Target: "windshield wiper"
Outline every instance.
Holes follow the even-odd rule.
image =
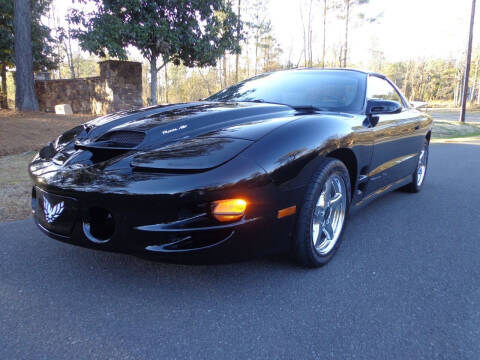
[[[272,104],[288,106],[291,107],[290,105],[282,103],[270,101],[267,101],[263,99],[254,99],[252,100],[241,100],[238,102],[246,102],[263,103]]]

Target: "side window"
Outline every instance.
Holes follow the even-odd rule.
[[[403,105],[403,102],[397,91],[385,80],[371,75],[368,79],[367,90],[367,99],[378,99],[395,101],[402,105]]]

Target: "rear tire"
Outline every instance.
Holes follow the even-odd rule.
[[[321,267],[331,260],[340,244],[345,227],[348,211],[350,206],[351,192],[349,173],[344,163],[336,159],[327,158],[321,165],[313,177],[312,182],[307,189],[301,209],[298,215],[294,240],[294,255],[298,263],[307,267]]]
[[[424,144],[419,154],[418,159],[417,166],[412,176],[412,182],[406,185],[403,189],[407,191],[412,193],[416,193],[420,192],[423,186],[425,179],[427,171],[428,165],[429,147],[429,143],[426,138]]]

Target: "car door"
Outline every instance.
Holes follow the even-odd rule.
[[[402,112],[395,114],[385,114],[379,115],[379,120],[376,126],[372,129],[374,134],[374,146],[372,158],[368,174],[369,181],[368,182],[367,193],[372,193],[401,179],[412,174],[415,168],[416,162],[416,158],[418,151],[415,150],[416,137],[416,133],[418,129],[418,116],[412,112],[410,108],[394,86],[384,78],[374,75],[370,75],[367,81],[367,98],[385,100],[395,101],[402,105]]]

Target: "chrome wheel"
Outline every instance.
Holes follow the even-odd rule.
[[[421,151],[419,157],[417,169],[417,187],[421,186],[424,180],[426,172],[428,157],[428,148],[429,147],[425,146],[424,147]]]
[[[314,246],[317,252],[321,255],[327,255],[334,247],[339,238],[345,221],[347,198],[345,182],[341,176],[334,174],[328,178],[316,203],[312,221],[312,237]]]

